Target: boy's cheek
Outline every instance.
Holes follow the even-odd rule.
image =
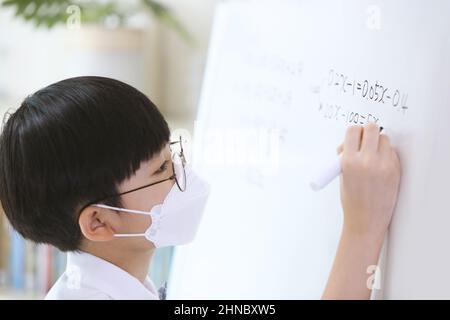
[[[120,232],[121,233],[141,233],[145,232],[152,222],[152,220],[150,216],[142,215],[126,214],[125,213],[126,217],[124,215],[124,219],[122,219],[122,226]]]

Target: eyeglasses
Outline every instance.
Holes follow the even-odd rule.
[[[183,148],[182,142],[182,138],[180,135],[179,140],[171,142],[169,144],[171,151],[172,155],[171,157],[173,174],[169,177],[165,179],[148,184],[123,192],[106,196],[95,200],[90,202],[82,207],[79,211],[80,213],[87,207],[93,204],[99,203],[111,198],[120,196],[136,191],[156,185],[170,180],[175,180],[175,182],[180,191],[184,192],[186,189],[186,178],[185,167],[186,161]]]

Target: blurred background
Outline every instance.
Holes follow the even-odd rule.
[[[0,110],[2,118],[6,111],[16,109],[27,95],[45,86],[68,77],[84,75],[99,75],[119,79],[136,87],[149,96],[166,117],[172,130],[183,128],[192,133],[201,88],[215,0],[157,0],[76,1],[54,0],[29,1],[17,0],[0,0]],[[65,268],[65,255],[54,248],[44,245],[36,245],[24,240],[9,227],[4,215],[0,213],[0,299],[34,299],[43,297]],[[157,287],[168,278],[172,253],[170,248],[157,250],[152,262],[150,274]]]

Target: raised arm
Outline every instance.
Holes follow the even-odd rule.
[[[332,269],[322,299],[369,299],[371,291],[368,285],[368,268],[377,264],[384,237],[389,226],[397,198],[400,179],[400,164],[397,153],[391,145],[388,136],[379,133],[379,127],[373,123],[365,126],[355,126],[348,128],[344,143],[338,149],[338,153],[342,152],[341,162],[342,166],[341,185],[341,201],[344,213],[344,222],[340,240]]]

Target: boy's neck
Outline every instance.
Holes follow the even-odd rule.
[[[81,251],[87,252],[113,264],[127,272],[131,275],[138,279],[142,284],[147,277],[149,270],[150,263],[154,252],[154,248],[146,251],[135,251],[131,252],[124,250],[116,250],[115,249],[113,253],[109,248],[100,247],[102,248],[90,246],[91,247],[87,247],[81,248]]]

